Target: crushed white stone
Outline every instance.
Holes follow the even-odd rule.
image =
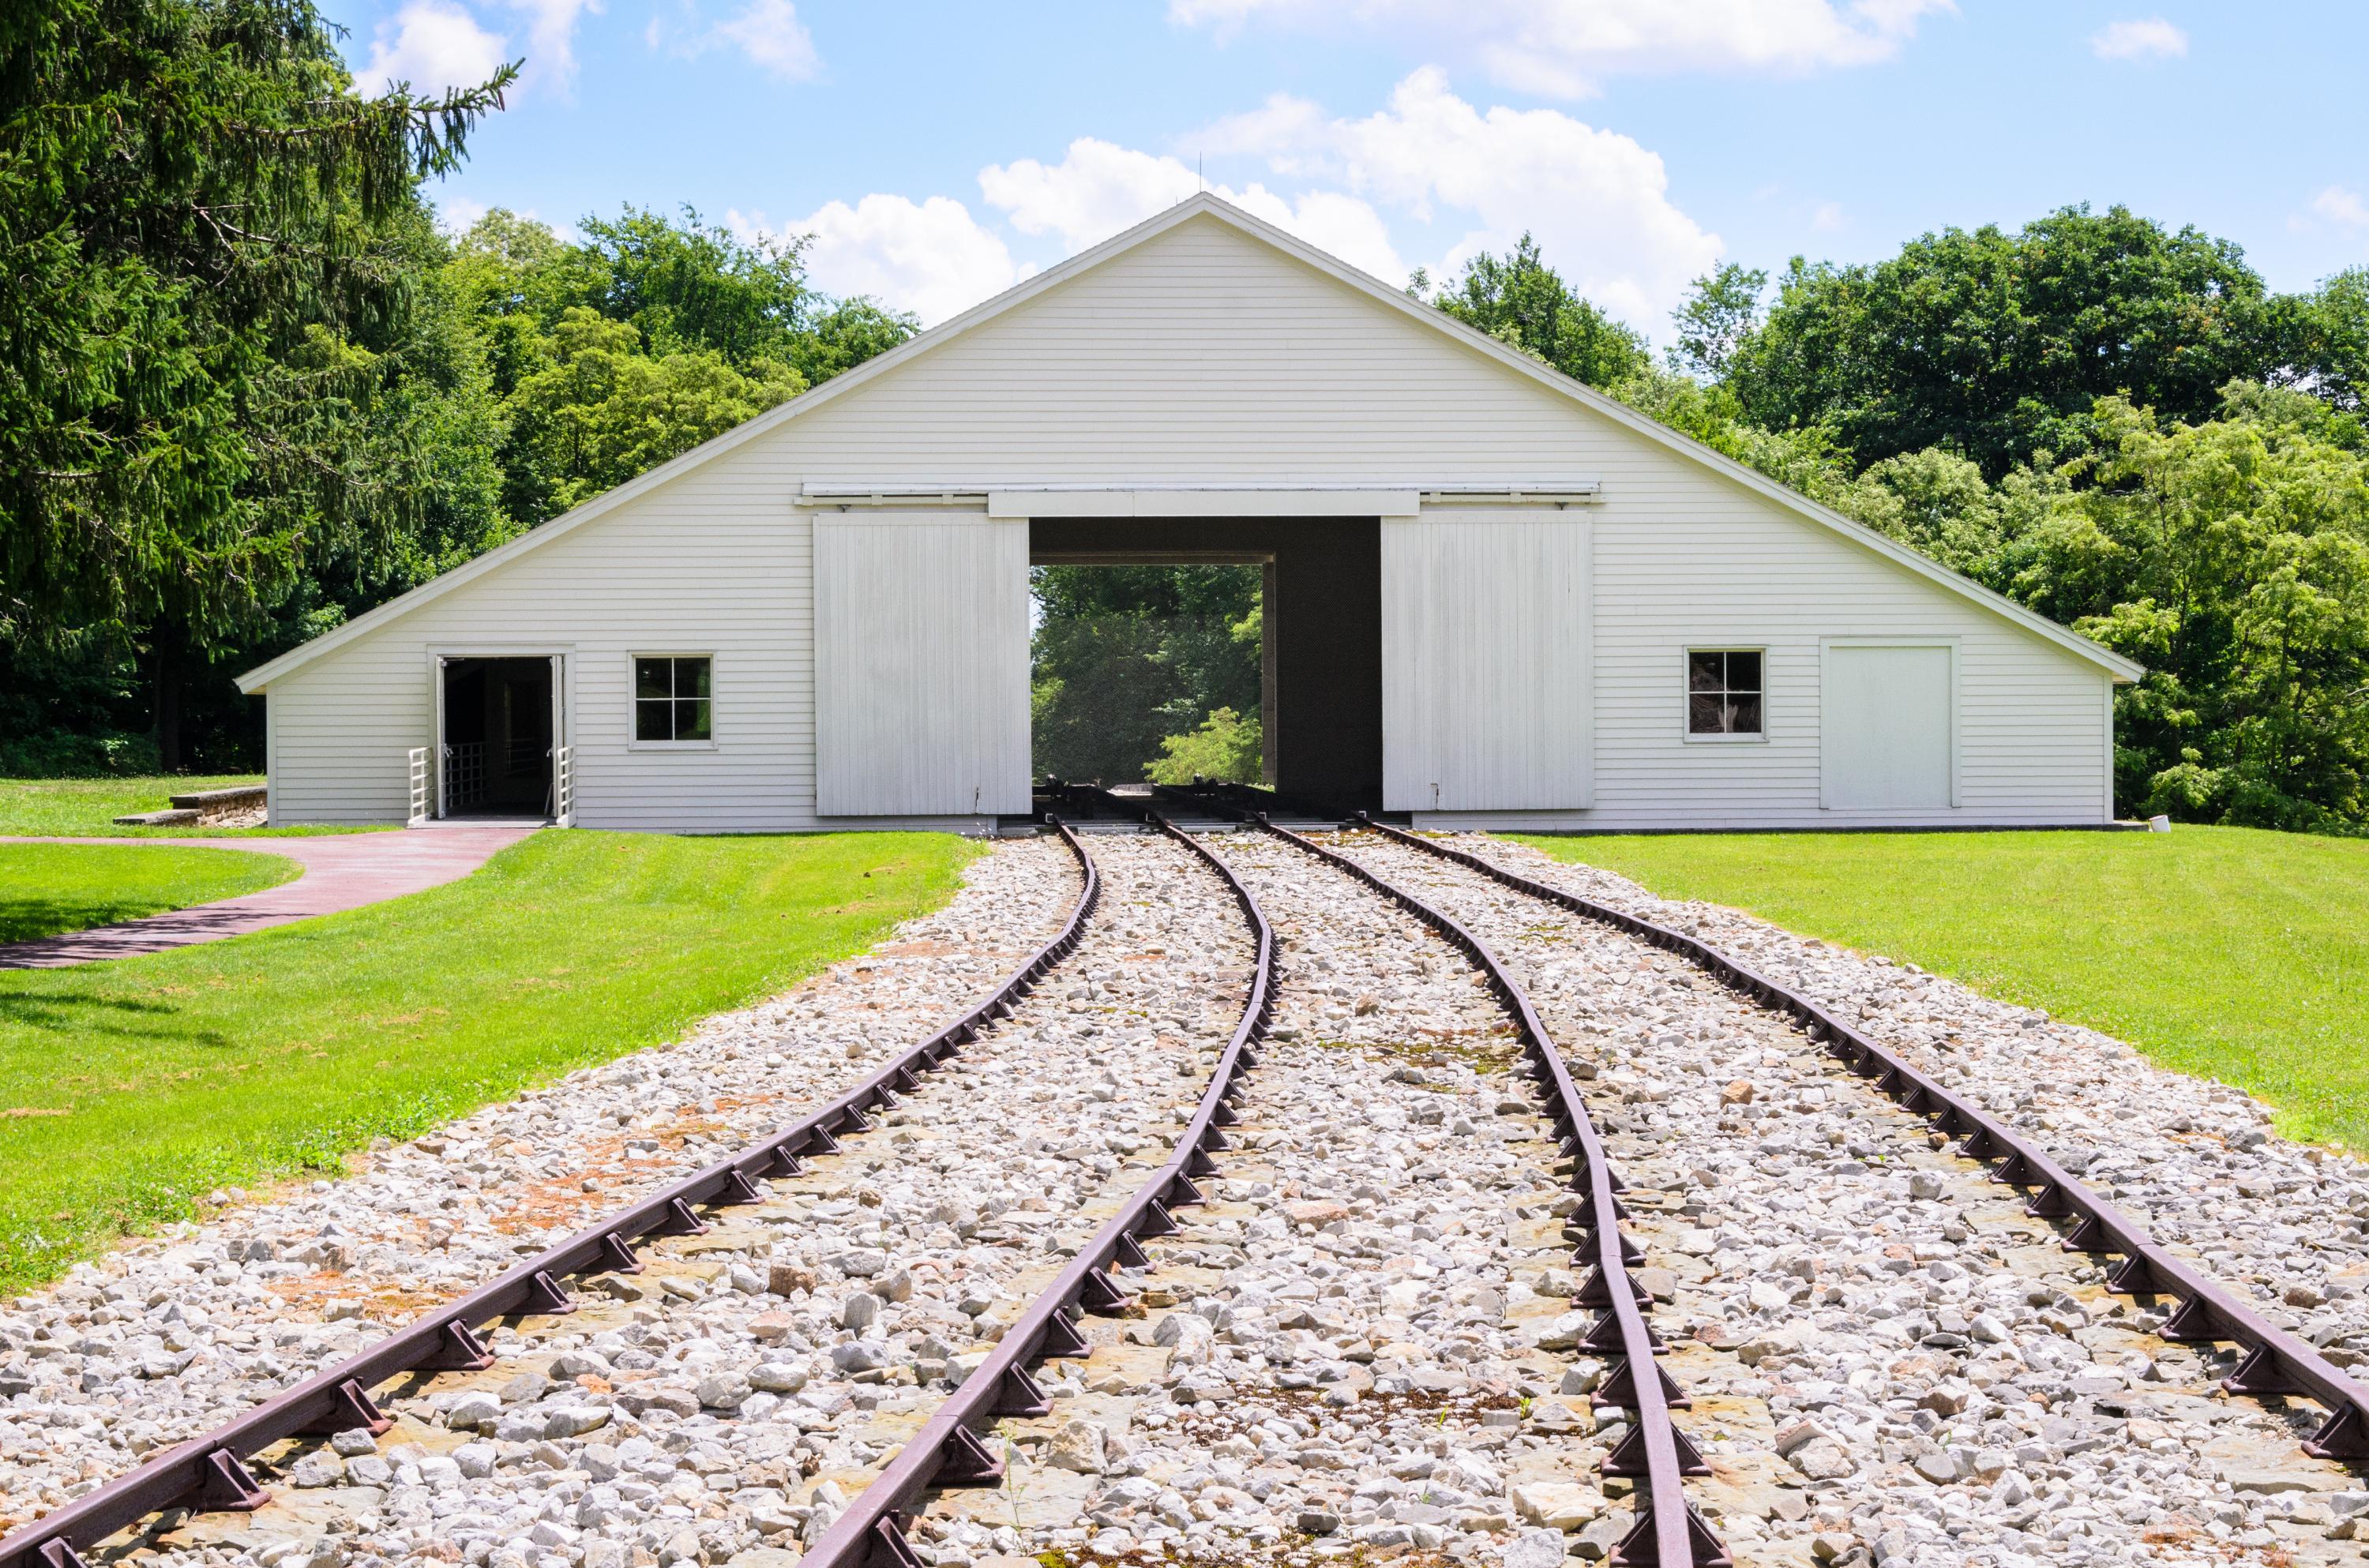
[[[1708,1453],[1752,1482],[1696,1483],[1738,1553],[1814,1550],[1817,1537],[1888,1563],[2155,1562],[2359,1561],[2349,1541],[2369,1505],[2356,1478],[2300,1453],[2309,1407],[2288,1415],[2213,1387],[2235,1359],[2155,1338],[2160,1313],[2105,1291],[2097,1262],[2062,1250],[2056,1230],[2022,1215],[2021,1203],[1775,1015],[1749,1004],[1682,960],[1372,834],[1342,841],[1359,860],[1466,921],[1514,967],[1585,1082],[1624,1178],[1665,1338],[1694,1341],[1667,1363],[1683,1386],[1718,1405],[1682,1419]],[[1958,1042],[1941,1057],[1969,1086],[2023,1082],[2014,1046],[2089,1054],[2078,1082],[2134,1093],[2169,1079],[2175,1104],[2208,1103],[2197,1084],[2138,1066],[2122,1047],[2083,1031],[2022,1028],[2027,1014],[1957,992],[1972,1005],[1949,1016]],[[1600,874],[1565,871],[1563,886],[1694,933],[1790,985],[1867,963],[1761,927],[1748,946],[1736,926],[1615,891]],[[2210,1179],[2177,1134],[2150,1144],[2171,1175],[2118,1156],[2115,1168],[2149,1183]],[[2060,1086],[2051,1133],[2085,1105],[2089,1124],[2142,1128]],[[1543,857],[1492,841],[1466,841],[1540,881]],[[1914,1017],[1933,1024],[1946,992],[1920,983]],[[1788,944],[1807,961],[1789,975],[1774,961]]]
[[[76,1267],[58,1286],[17,1299],[0,1312],[0,1524],[19,1524],[134,1466],[142,1455],[198,1435],[266,1396],[360,1350],[429,1304],[462,1294],[613,1208],[788,1121],[968,1005],[1059,928],[1078,894],[1076,862],[1056,840],[1007,842],[967,866],[963,886],[942,910],[901,923],[887,943],[758,1006],[707,1019],[685,1039],[582,1070],[401,1145],[372,1150],[353,1176],[273,1195],[225,1194],[208,1218]]]

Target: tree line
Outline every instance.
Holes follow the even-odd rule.
[[[456,237],[439,232],[424,190],[455,167],[517,74],[441,96],[359,96],[337,52],[338,30],[306,0],[20,0],[0,15],[0,774],[249,769],[260,761],[260,715],[232,676],[434,577],[911,335],[917,324],[868,300],[831,300],[807,286],[799,244],[741,239],[698,218],[635,211],[582,221],[573,235],[498,211]]]
[[[810,287],[800,242],[739,238],[688,212],[587,217],[569,234],[499,211],[456,235],[439,231],[424,191],[457,166],[517,74],[441,95],[358,95],[311,0],[20,0],[0,18],[0,773],[246,768],[259,761],[260,715],[229,679],[906,338],[911,317]],[[2321,831],[2369,831],[2369,267],[2295,294],[2272,292],[2234,243],[2127,212],[2071,207],[2025,223],[1926,234],[1877,263],[1727,267],[1695,281],[1662,351],[1573,291],[1530,240],[1410,288],[1428,303],[2137,660],[2149,674],[2117,696],[2116,798],[2123,810]],[[1257,772],[1257,574],[1237,568],[1039,568],[1036,701],[1039,766],[1082,777]]]

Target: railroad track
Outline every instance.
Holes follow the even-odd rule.
[[[916,1502],[933,1487],[991,1487],[1004,1477],[1004,1463],[981,1439],[1000,1418],[1042,1416],[1053,1407],[1028,1368],[1046,1356],[1084,1357],[1092,1349],[1079,1324],[1080,1315],[1124,1312],[1128,1294],[1112,1279],[1114,1269],[1145,1269],[1151,1264],[1141,1243],[1178,1230],[1170,1210],[1204,1201],[1196,1181],[1217,1173],[1213,1151],[1225,1150],[1242,1075],[1256,1064],[1252,1048],[1273,1014],[1276,949],[1272,931],[1255,898],[1224,863],[1174,826],[1159,820],[1158,830],[1192,852],[1225,882],[1255,933],[1256,964],[1239,1021],[1172,1153],[1080,1250],[1053,1283],[1031,1300],[984,1363],[952,1393],[876,1480],[857,1496],[800,1561],[816,1568],[921,1568],[903,1533]]]
[[[477,1331],[484,1325],[521,1314],[565,1314],[578,1305],[566,1282],[582,1275],[635,1275],[644,1267],[637,1242],[705,1232],[713,1212],[760,1201],[759,1181],[795,1174],[807,1160],[839,1151],[841,1138],[871,1129],[873,1119],[1013,1011],[1080,944],[1103,892],[1100,870],[1075,834],[1058,822],[1052,828],[1075,858],[1082,877],[1078,897],[1061,928],[973,1006],[814,1112],[627,1207],[611,1214],[470,1293],[429,1310],[365,1350],[258,1403],[231,1420],[52,1511],[0,1540],[0,1568],[76,1568],[82,1551],[149,1517],[173,1510],[252,1512],[269,1500],[247,1463],[258,1453],[288,1440],[356,1430],[383,1435],[392,1424],[373,1394],[398,1377],[486,1368],[495,1358]]]
[[[1849,1496],[1813,1485],[1813,1507],[1853,1510],[1867,1541],[1940,1501],[1963,1545],[2026,1542],[2017,1530],[2086,1529],[2172,1542],[2207,1524],[2222,1541],[2334,1562],[2359,1528],[2362,1387],[2295,1332],[2266,1318],[2200,1265],[2180,1256],[2020,1132],[1814,1002],[1693,937],[1541,882],[1465,848],[1364,821],[1338,847],[1388,876],[1407,877],[1508,944],[1598,1051],[1615,1091],[1668,1106],[1620,1117],[1623,1147],[1646,1153],[1659,1194],[1649,1230],[1715,1255],[1709,1276],[1681,1273],[1677,1303],[1695,1322],[1764,1322],[1789,1293],[1801,1331],[1751,1329],[1688,1349],[1696,1377],[1722,1363],[1713,1391],[1768,1397],[1769,1376],[1747,1369],[1764,1353],[1781,1390],[1842,1375],[1854,1353],[1915,1360],[1917,1334],[1965,1348],[1880,1386],[1904,1412],[1930,1388],[1933,1416],[1878,1421],[1892,1471],[1860,1471]],[[1963,1221],[1962,1285],[1929,1288],[1905,1352],[1873,1333],[1902,1310],[1873,1253],[1951,1214]],[[1778,1397],[1778,1448],[1826,1434],[1796,1393]],[[1751,1301],[1723,1269],[1767,1269],[1782,1285]],[[1684,975],[1712,976],[1738,1019],[1767,1022],[1738,1030]],[[1834,1128],[1831,1155],[1757,1115]],[[1632,966],[1600,944],[1638,940],[1671,957]],[[1837,1408],[1862,1465],[1880,1438]],[[2059,1377],[2041,1360],[2070,1339],[2087,1346]],[[1765,1431],[1715,1446],[1745,1459],[1772,1441]],[[1896,1109],[1873,1116],[1851,1106],[1872,1087]],[[1779,1084],[1779,1104],[1752,1104],[1752,1080]],[[1812,1313],[1804,1296],[1851,1314]],[[2019,1308],[1985,1320],[1984,1300]],[[1863,1215],[1873,1237],[1848,1240]]]
[[[2172,1304],[2158,1333],[2174,1344],[2231,1344],[2243,1358],[2221,1386],[2229,1393],[2258,1398],[2306,1397],[2324,1408],[2325,1417],[2301,1446],[2313,1458],[2346,1461],[2369,1459],[2369,1389],[2154,1239],[2139,1222],[2101,1196],[2023,1135],[1961,1094],[1953,1093],[1893,1051],[1806,1000],[1695,938],[1524,876],[1475,854],[1361,817],[1360,825],[1400,845],[1463,867],[1528,897],[1606,925],[1688,960],[1741,995],[1793,1021],[1852,1072],[1953,1140],[1963,1157],[1985,1166],[1992,1181],[2029,1194],[2025,1213],[2060,1225],[2065,1251],[2118,1259],[2107,1271],[2108,1288],[2119,1295],[2169,1297]]]
[[[392,1379],[405,1379],[404,1404],[418,1406],[437,1374],[481,1372],[496,1360],[478,1326],[526,1315],[549,1328],[564,1325],[576,1304],[564,1282],[579,1274],[618,1277],[643,1268],[637,1242],[704,1232],[712,1210],[761,1202],[761,1182],[795,1174],[807,1161],[843,1151],[840,1140],[876,1129],[928,1072],[990,1034],[1082,941],[1106,883],[1078,837],[1059,822],[1053,826],[1082,870],[1081,892],[1060,931],[974,1008],[799,1122],[604,1220],[460,1299],[425,1314],[369,1350],[254,1407],[216,1429],[49,1514],[0,1543],[0,1563],[79,1564],[82,1551],[151,1516],[174,1512],[254,1512],[270,1499],[250,1461],[292,1438],[384,1434],[391,1424],[379,1390]],[[1216,873],[1251,929],[1254,956],[1247,1005],[1168,1162],[1006,1331],[949,1408],[960,1413],[978,1395],[1004,1413],[1043,1399],[1027,1368],[1034,1358],[1079,1352],[1075,1313],[1116,1304],[1106,1265],[1141,1263],[1137,1239],[1169,1226],[1167,1205],[1197,1201],[1191,1178],[1209,1169],[1208,1150],[1222,1147],[1235,1077],[1252,1063],[1249,1044],[1272,1001],[1272,944],[1253,902],[1196,843],[1171,832],[1200,866]],[[904,1445],[907,1461],[873,1497],[892,1497],[930,1456],[921,1482],[951,1482],[985,1454],[959,1422],[950,1421]],[[871,1515],[859,1500],[838,1536],[856,1538],[856,1552],[898,1560],[893,1507]]]
[[[575,1309],[574,1278],[639,1272],[647,1245],[699,1235],[721,1211],[763,1201],[762,1183],[786,1177],[878,1124],[928,1074],[1010,1015],[1080,944],[1104,889],[1101,872],[1073,832],[1054,827],[1081,869],[1081,893],[1059,931],[975,1006],[805,1118],[597,1223],[374,1345],[0,1539],[0,1567],[80,1568],[82,1551],[159,1513],[255,1510],[268,1496],[250,1461],[291,1439],[386,1430],[385,1384],[485,1368],[496,1359],[481,1327],[527,1314],[549,1323]],[[2168,1310],[2146,1325],[2173,1344],[2236,1346],[2224,1391],[2269,1404],[2307,1399],[2321,1410],[2301,1445],[2316,1459],[2369,1459],[2369,1390],[2155,1238],[2023,1136],[1809,1001],[1689,936],[1533,879],[1464,849],[1363,820],[1386,865],[1424,864],[1674,955],[1812,1043],[1839,1068],[1876,1088],[2023,1200],[2025,1214],[2054,1227],[2063,1252],[2106,1256],[2112,1291],[2163,1299]],[[1003,1326],[1001,1337],[843,1508],[815,1510],[804,1537],[814,1568],[921,1568],[906,1533],[932,1494],[997,1485],[1006,1471],[989,1437],[998,1421],[1043,1415],[1054,1407],[1034,1368],[1093,1352],[1085,1317],[1132,1313],[1131,1287],[1154,1260],[1145,1242],[1179,1232],[1177,1210],[1199,1205],[1247,1091],[1244,1076],[1276,1004],[1276,940],[1248,885],[1206,844],[1154,816],[1152,827],[1219,879],[1252,932],[1255,956],[1240,1013],[1168,1153]],[[1666,1229],[1624,1225],[1623,1184],[1565,1056],[1506,956],[1526,933],[1507,928],[1494,951],[1462,907],[1359,856],[1355,836],[1321,843],[1228,802],[1250,828],[1356,882],[1404,911],[1471,961],[1508,1021],[1571,1170],[1579,1304],[1595,1314],[1577,1348],[1610,1362],[1596,1402],[1624,1412],[1604,1474],[1635,1482],[1634,1519],[1611,1551],[1615,1563],[1713,1566],[1731,1560],[1688,1486],[1712,1468],[1673,1415],[1688,1395],[1661,1367],[1638,1237],[1665,1245]]]
[[[1563,1059],[1526,991],[1496,954],[1463,923],[1348,856],[1261,818],[1257,827],[1370,888],[1432,929],[1472,961],[1513,1021],[1530,1073],[1549,1099],[1555,1135],[1574,1162],[1574,1181],[1582,1196],[1572,1223],[1583,1238],[1575,1261],[1588,1270],[1573,1300],[1602,1314],[1580,1343],[1581,1348],[1612,1358],[1615,1368],[1597,1392],[1598,1402],[1625,1409],[1632,1415],[1628,1434],[1605,1461],[1605,1474],[1640,1479],[1643,1485],[1633,1526],[1613,1551],[1614,1563],[1644,1568],[1722,1568],[1733,1560],[1686,1495],[1686,1479],[1709,1473],[1709,1466],[1670,1413],[1689,1402],[1654,1359],[1661,1347],[1643,1312],[1651,1299],[1632,1279],[1630,1271],[1643,1256],[1622,1233],[1621,1183]]]

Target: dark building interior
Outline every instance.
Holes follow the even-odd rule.
[[[443,669],[443,816],[547,816],[552,811],[553,662],[547,658],[452,658]]]

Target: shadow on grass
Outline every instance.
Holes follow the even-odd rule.
[[[31,994],[0,991],[0,1022],[59,1036],[62,1040],[85,1040],[94,1035],[120,1039],[220,1048],[237,1044],[229,1034],[212,1028],[140,1028],[129,1026],[129,1017],[167,1020],[179,1016],[183,1010],[173,1005],[125,997],[91,994]]]
[[[103,899],[73,899],[16,897],[0,898],[0,945],[86,930],[145,916],[156,910],[154,902],[124,903]]]

